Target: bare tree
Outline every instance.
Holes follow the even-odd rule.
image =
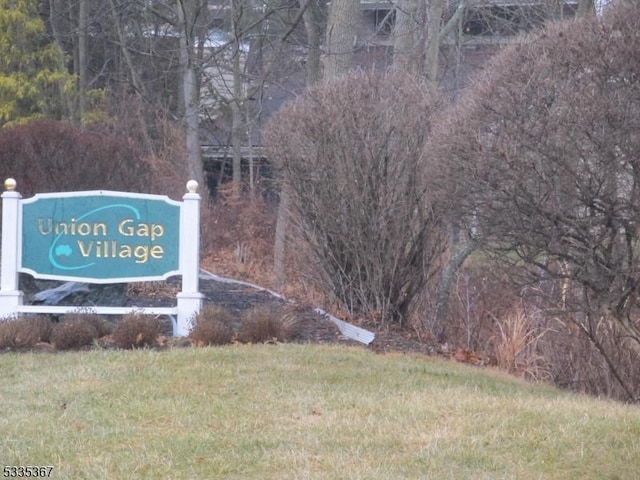
[[[443,142],[461,212],[471,237],[509,264],[519,266],[523,281],[557,282],[560,288],[549,290],[546,299],[556,307],[555,313],[578,328],[600,352],[629,400],[637,399],[640,391],[615,361],[614,349],[625,349],[640,359],[640,326],[637,322],[637,297],[640,292],[640,162],[636,153],[640,148],[640,38],[636,26],[640,20],[640,6],[626,2],[605,12],[603,17],[587,16],[577,21],[555,25],[522,44],[511,47],[494,59],[448,120],[442,123]]]
[[[430,182],[431,161],[419,154],[429,136],[432,116],[443,105],[438,98],[427,93],[425,87],[408,74],[396,72],[384,75],[373,73],[350,74],[342,79],[315,86],[278,113],[271,122],[266,137],[272,156],[281,165],[290,194],[294,223],[310,249],[321,289],[335,296],[353,314],[380,314],[379,321],[405,322],[412,303],[429,278],[436,273],[444,246],[441,223],[444,207],[438,195],[438,187]]]

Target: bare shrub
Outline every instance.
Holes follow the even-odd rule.
[[[448,182],[455,186],[460,226],[466,226],[469,235],[504,265],[513,266],[514,280],[522,285],[554,285],[538,289],[546,298],[547,307],[555,309],[557,317],[573,324],[595,346],[628,400],[640,399],[640,384],[628,382],[621,359],[640,355],[640,325],[634,320],[640,313],[636,300],[640,292],[640,230],[640,159],[636,153],[640,148],[640,84],[637,80],[640,69],[640,5],[635,2],[619,2],[600,16],[588,16],[572,22],[553,25],[519,45],[514,45],[495,57],[475,84],[437,128],[436,136],[450,167]]]
[[[36,333],[38,337],[38,342],[50,342],[54,327],[54,325],[50,317],[45,315],[37,315],[31,316],[21,317],[21,320],[26,324],[26,328]]]
[[[116,346],[123,349],[130,349],[151,346],[155,345],[160,332],[160,323],[158,319],[145,315],[132,313],[126,315],[119,321],[112,334],[113,341]]]
[[[204,256],[214,257],[217,271],[241,278],[249,278],[260,284],[268,284],[271,280],[270,272],[272,261],[275,216],[272,207],[265,202],[262,196],[233,198],[232,186],[228,184],[218,189],[218,197],[215,204],[202,206],[201,248]]]
[[[430,182],[431,157],[421,154],[431,129],[432,115],[444,105],[438,97],[429,95],[417,79],[400,72],[384,74],[371,72],[351,75],[310,89],[292,103],[280,110],[270,123],[264,138],[271,156],[278,163],[291,198],[292,218],[300,236],[309,245],[309,262],[317,273],[315,280],[322,291],[332,294],[352,314],[376,313],[381,321],[404,322],[416,295],[438,268],[437,260],[444,248],[442,217],[446,209],[439,195],[439,186]]]
[[[200,347],[200,346],[223,345],[231,343],[234,337],[234,333],[231,327],[219,321],[213,320],[199,320],[190,335],[191,338],[196,346]]]
[[[61,318],[62,323],[82,323],[88,325],[95,330],[95,336],[98,338],[111,334],[113,329],[113,325],[95,313],[87,309],[80,309],[77,311],[65,314]]]
[[[51,337],[51,342],[57,350],[72,350],[79,349],[83,347],[91,345],[98,335],[96,329],[91,325],[87,323],[79,321],[72,321],[70,322],[62,322],[55,325]]]
[[[195,325],[189,336],[196,346],[222,345],[230,343],[234,337],[234,332],[231,325],[233,318],[229,311],[221,307],[209,305],[205,305],[195,319]]]
[[[538,381],[551,381],[551,360],[541,346],[549,337],[552,332],[551,322],[539,304],[539,292],[513,282],[511,276],[504,270],[494,268],[488,258],[481,252],[476,252],[456,273],[450,298],[448,312],[443,323],[443,333],[449,347],[477,353],[502,369],[514,374]]]
[[[451,348],[461,348],[480,353],[499,367],[530,379],[549,382],[561,387],[585,393],[622,398],[627,395],[612,373],[605,357],[576,324],[584,321],[577,318],[571,319],[569,315],[553,305],[561,302],[564,291],[554,281],[535,288],[523,288],[501,269],[496,269],[485,257],[481,262],[475,254],[457,273],[450,301],[450,306],[444,325],[447,342]],[[640,361],[630,349],[616,349],[615,345],[619,340],[610,332],[605,334],[610,325],[602,321],[598,328],[600,337],[611,337],[607,350],[614,353],[614,359],[626,383],[633,384],[640,382]]]
[[[279,313],[270,308],[256,307],[245,313],[242,323],[238,333],[238,341],[245,343],[263,343],[273,341],[285,341],[285,333]]]
[[[549,366],[553,382],[560,387],[584,393],[621,399],[628,399],[628,393],[614,374],[612,369],[608,362],[608,358],[614,363],[623,383],[629,385],[638,385],[640,381],[640,359],[633,350],[625,348],[616,348],[622,341],[612,332],[605,332],[612,327],[605,322],[600,325],[600,329],[604,330],[600,334],[608,343],[604,348],[609,352],[608,357],[602,354],[595,343],[577,327],[575,322],[567,322],[565,318],[557,318],[553,329],[544,336],[539,343],[540,350]]]
[[[6,318],[0,320],[0,349],[16,349],[29,348],[34,346],[40,342],[49,342],[53,327],[51,321],[47,318],[43,316],[27,317],[22,316],[17,318]]]
[[[171,193],[178,195],[184,194],[186,179],[179,178],[182,173],[177,165],[169,164],[167,159],[147,154],[142,147],[131,138],[84,131],[62,122],[39,120],[28,124],[0,130],[0,178],[14,177],[18,183],[18,190],[25,196],[40,192],[109,189],[153,193]]]
[[[437,328],[440,334],[439,338],[452,346],[482,353],[493,358],[493,339],[495,335],[495,320],[507,317],[513,311],[513,306],[522,300],[523,290],[521,285],[514,284],[505,272],[494,268],[490,261],[480,252],[474,255],[455,273],[445,318]],[[425,292],[422,307],[423,311],[434,312],[436,297],[432,289]],[[435,329],[427,318],[426,323],[432,333]]]

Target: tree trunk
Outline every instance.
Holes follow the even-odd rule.
[[[278,212],[275,230],[274,257],[274,280],[276,287],[281,288],[286,282],[286,252],[287,236],[289,228],[289,204],[290,198],[289,189],[284,181],[281,186]]]
[[[233,36],[232,51],[232,74],[233,78],[232,91],[233,94],[230,106],[232,117],[231,135],[232,157],[232,195],[234,199],[240,198],[242,177],[241,172],[242,159],[243,131],[244,127],[242,113],[242,97],[243,93],[242,84],[241,55],[242,55],[240,43],[240,21],[243,14],[243,10],[239,0],[232,0],[232,6],[233,10],[232,23],[231,27]]]
[[[308,51],[306,61],[306,83],[307,87],[317,83],[321,77],[320,63],[321,51],[320,47],[321,43],[321,39],[320,22],[319,18],[320,14],[318,4],[316,0],[309,0],[309,4],[303,14],[303,20],[307,34],[308,46]]]
[[[327,28],[326,41],[326,56],[324,74],[324,79],[332,79],[346,74],[352,66],[353,62],[354,48],[357,41],[357,33],[356,28],[358,19],[360,12],[360,4],[359,0],[334,0],[331,4]]]
[[[63,35],[58,25],[60,21],[59,18],[62,14],[63,6],[54,0],[49,0],[49,16],[48,20],[51,30],[53,41],[56,45],[60,53],[59,57],[60,61],[59,67],[60,71],[65,71],[67,67],[66,68],[64,57],[65,57],[65,53],[62,40],[63,39]],[[79,116],[74,102],[70,96],[68,96],[67,105],[68,110],[73,123],[79,125]]]
[[[399,0],[396,9],[396,23],[394,31],[393,45],[394,49],[393,58],[393,65],[396,69],[419,75],[425,75],[430,89],[436,89],[438,85],[440,50],[443,38],[451,32],[453,28],[459,25],[465,9],[465,0],[458,0],[456,10],[447,23],[443,27],[444,0],[430,0],[427,5],[424,0]]]
[[[424,42],[422,39],[424,30],[425,16],[425,5],[424,0],[399,0],[396,9],[396,20],[393,39],[393,67],[399,70],[417,74],[421,73],[423,62],[424,64]]]
[[[428,9],[428,23],[425,54],[425,65],[426,69],[425,73],[428,85],[431,90],[436,90],[438,86],[439,62],[441,40],[440,35],[442,28],[442,19],[444,7],[444,0],[431,0]]]
[[[144,85],[138,74],[137,70],[135,67],[134,62],[130,54],[127,44],[127,37],[123,30],[115,3],[113,0],[109,1],[113,14],[113,18],[118,38],[119,46],[128,69],[131,82],[137,93],[146,98],[146,93]]]
[[[78,115],[81,123],[85,115],[86,109],[86,91],[88,83],[87,78],[87,67],[88,63],[87,56],[87,41],[88,15],[87,0],[80,0],[78,14],[78,68],[77,72],[78,76]]]
[[[431,332],[438,341],[444,341],[442,327],[445,317],[447,311],[448,301],[455,274],[462,265],[465,259],[475,250],[476,246],[475,242],[471,241],[460,246],[452,253],[451,257],[441,272],[439,281],[437,294],[436,309],[431,328]]]
[[[204,178],[199,135],[199,114],[198,110],[199,94],[193,57],[194,53],[193,46],[194,42],[193,25],[190,12],[186,8],[186,3],[181,0],[177,0],[177,9],[180,29],[179,46],[179,56],[182,78],[182,91],[184,102],[183,126],[185,131],[188,170],[190,178],[196,180],[202,188],[204,184]]]

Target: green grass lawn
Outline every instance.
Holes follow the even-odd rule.
[[[87,352],[1,354],[0,361],[2,384],[0,388],[0,465],[52,465],[51,479],[217,479],[577,479],[634,479],[640,477],[640,408],[566,393],[550,387],[528,384],[495,372],[429,358],[375,355],[366,349],[286,344],[158,351],[130,351],[98,350]]]

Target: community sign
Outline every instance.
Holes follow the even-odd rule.
[[[179,273],[180,203],[165,196],[104,191],[86,191],[80,192],[39,194],[21,202],[22,213],[21,222],[22,235],[19,270],[40,278],[75,280],[79,279],[100,283],[157,280]]]

